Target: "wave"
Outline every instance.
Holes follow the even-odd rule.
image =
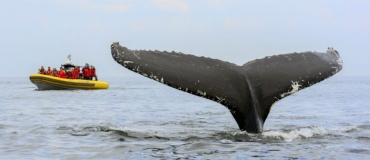
[[[110,132],[110,136],[114,137],[118,136],[122,138],[126,138],[139,140],[150,139],[173,140],[178,140],[186,142],[201,141],[214,141],[225,144],[230,144],[234,142],[263,142],[286,141],[291,141],[303,139],[316,138],[324,137],[328,135],[341,135],[344,133],[361,130],[362,129],[355,126],[345,126],[341,128],[326,128],[319,126],[311,126],[300,128],[293,129],[267,130],[260,134],[251,134],[244,131],[233,131],[210,132],[205,132],[201,134],[197,131],[193,132],[183,132],[183,130],[174,130],[170,131],[162,129],[149,128],[123,127],[101,126],[95,126],[76,128],[62,126],[56,129],[59,130],[68,130],[69,133],[74,136],[86,136],[96,132]],[[172,136],[177,135],[174,137]]]
[[[342,132],[349,132],[358,130],[359,128],[355,126],[347,126],[343,128],[337,128],[333,129],[333,131]]]
[[[141,133],[150,134],[162,133],[166,133],[167,131],[163,129],[152,129],[148,128],[144,129],[129,127],[110,127],[110,130],[117,131],[133,132]]]
[[[285,132],[286,131],[267,131],[262,133],[262,136],[265,138],[284,139],[282,140],[291,141],[296,139],[305,138],[310,138],[316,135],[320,135],[321,136],[329,134],[329,132],[325,129],[321,127],[306,127],[308,128],[303,128],[289,131]]]
[[[90,134],[90,133],[99,132],[106,132],[110,131],[110,128],[106,126],[96,126],[88,127],[76,128],[72,128],[64,126],[60,126],[60,127],[56,129],[59,130],[71,130],[71,133],[70,134],[74,136],[86,136]]]
[[[319,136],[331,135],[341,133],[349,132],[359,130],[359,128],[355,126],[346,126],[342,128],[325,129],[324,127],[314,126],[309,126],[311,127],[306,127],[298,129],[282,131],[278,130],[279,131],[266,131],[261,134],[263,138],[268,139],[275,139],[288,141],[292,141],[298,139],[305,139],[314,137]]]

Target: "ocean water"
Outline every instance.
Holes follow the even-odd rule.
[[[0,159],[370,159],[370,78],[335,76],[313,86],[298,92],[276,103],[272,109],[264,126],[264,132],[260,134],[250,134],[239,131],[236,123],[227,109],[220,104],[179,91],[143,77],[133,77],[119,78],[115,77],[99,78],[110,83],[110,88],[106,90],[43,91],[37,91],[35,86],[29,81],[28,77],[20,78],[0,78]]]

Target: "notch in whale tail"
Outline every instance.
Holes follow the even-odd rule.
[[[125,47],[120,46],[118,42],[111,45],[111,51],[113,59],[122,66],[132,71],[154,80],[179,90],[217,102],[228,108],[236,121],[240,129],[252,133],[259,133],[263,131],[263,125],[268,115],[273,104],[279,100],[287,96],[321,81],[333,75],[342,69],[342,61],[336,50],[329,50],[325,53],[307,52],[286,54],[268,57],[251,61],[241,66],[215,59],[208,58],[173,52],[169,52],[138,50],[131,50]]]

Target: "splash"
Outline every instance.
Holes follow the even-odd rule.
[[[280,131],[269,131],[262,133],[262,136],[265,138],[271,138],[282,139],[287,141],[291,141],[297,139],[305,138],[309,138],[314,136],[317,135],[321,135],[321,136],[329,134],[329,132],[325,129],[321,127],[310,127],[308,128],[302,128],[298,130],[293,130],[288,132]]]

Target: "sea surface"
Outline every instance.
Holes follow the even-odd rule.
[[[102,80],[109,82],[110,88],[106,90],[41,91],[37,91],[35,85],[30,82],[28,77],[20,78],[0,78],[0,159],[200,159],[355,159],[370,159],[370,78],[334,76],[322,82],[298,92],[280,101],[274,105],[264,125],[264,132],[260,134],[250,134],[240,131],[235,121],[227,109],[218,103],[182,92],[138,75],[133,77],[98,77]]]

